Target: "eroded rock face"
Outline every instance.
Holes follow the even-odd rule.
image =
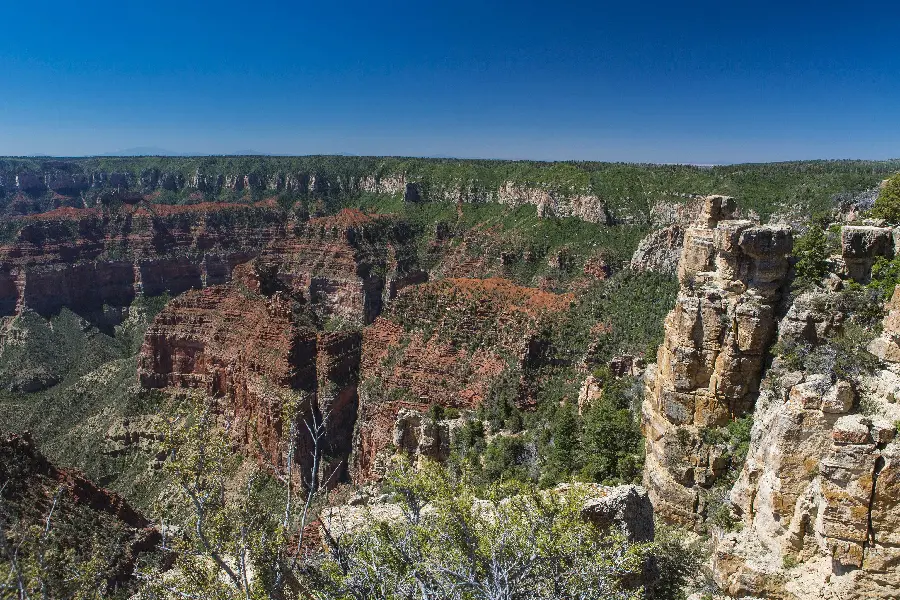
[[[890,300],[885,307],[887,314],[881,336],[872,341],[868,349],[872,354],[884,361],[892,363],[900,363],[900,285],[894,291]]]
[[[369,217],[358,211],[345,210],[335,216],[291,222],[269,202],[254,205],[214,204],[126,209],[114,217],[92,209],[64,209],[25,218],[15,241],[0,248],[0,316],[15,315],[28,308],[46,317],[55,315],[63,306],[88,317],[102,310],[104,306],[127,307],[138,296],[176,295],[186,291],[229,282],[234,267],[259,256],[265,265],[281,274],[298,293],[302,293],[323,321],[335,317],[357,324],[370,323],[380,312],[385,301],[406,285],[421,282],[427,277],[417,266],[411,233],[401,222],[389,217]]]
[[[659,516],[696,527],[702,522],[705,509],[703,489],[711,486],[728,465],[721,451],[702,442],[701,429],[721,426],[752,411],[758,390],[765,354],[774,337],[776,326],[774,312],[788,267],[786,256],[792,249],[791,230],[778,226],[756,226],[751,221],[733,220],[734,201],[724,196],[707,197],[699,218],[700,225],[687,229],[678,274],[682,286],[674,310],[666,317],[664,343],[659,349],[656,366],[648,371],[642,423],[647,445],[645,484]]]
[[[743,525],[738,532],[717,534],[713,556],[713,571],[717,583],[729,595],[795,599],[895,597],[900,586],[900,541],[894,533],[900,514],[898,503],[898,460],[900,453],[895,426],[900,414],[895,395],[900,385],[896,364],[889,363],[885,369],[860,381],[845,381],[829,373],[787,372],[776,359],[757,402],[748,457],[729,497]],[[826,293],[809,293],[798,298],[779,327],[782,340],[800,340],[815,344],[841,326],[842,319],[828,318]],[[885,336],[893,335],[890,312],[886,319]]]
[[[275,239],[285,235],[287,222],[273,207],[264,205],[201,205],[179,207],[155,207],[152,213],[144,209],[126,209],[114,217],[92,209],[62,209],[22,219],[16,240],[0,247],[0,314],[8,317],[28,308],[46,317],[58,313],[63,306],[84,315],[96,313],[105,306],[126,307],[139,295],[152,296],[167,293],[174,295],[185,291],[228,281],[233,267],[252,258]]]
[[[361,340],[358,331],[320,333],[311,325],[301,297],[267,280],[267,274],[248,264],[237,268],[231,285],[214,286],[184,294],[167,305],[147,331],[139,359],[139,380],[145,388],[196,388],[214,400],[221,399],[220,410],[233,418],[232,433],[249,454],[256,454],[280,468],[288,441],[284,412],[287,402],[296,403],[300,416],[294,459],[303,468],[311,468],[311,440],[302,423],[327,419],[328,434],[321,452],[334,459],[326,474],[337,469],[334,484],[346,475],[346,462],[356,414],[356,389]]]
[[[322,321],[333,320],[352,325],[370,324],[381,312],[385,302],[407,286],[427,280],[427,274],[418,268],[412,233],[406,225],[391,217],[367,215],[357,210],[346,209],[334,216],[314,218],[302,223],[297,223],[287,236],[268,245],[260,254],[260,263],[277,272],[280,279],[309,300],[310,306]]]
[[[653,232],[644,238],[639,244],[632,257],[630,265],[633,271],[649,271],[675,275],[677,270],[684,243],[684,230],[682,226],[674,224]]]
[[[859,226],[844,226],[841,230],[841,252],[849,277],[856,281],[865,283],[869,280],[872,266],[879,257],[892,257],[894,253],[893,231],[887,227]]]
[[[897,522],[898,447],[894,425],[883,418],[836,414],[810,401],[809,387],[841,387],[818,379],[796,383],[803,375],[799,373],[783,379],[782,383],[761,395],[754,425],[752,447],[740,476],[730,495],[745,525],[740,532],[720,534],[713,557],[714,575],[722,589],[733,596],[764,595],[786,598],[853,598],[890,597],[900,586],[896,568],[900,562],[900,545],[889,524]]]
[[[355,436],[353,464],[355,479],[363,481],[379,477],[385,456],[393,447],[404,448],[411,454],[440,458],[448,453],[449,426],[420,417],[432,404],[459,409],[475,409],[484,401],[493,386],[507,384],[523,406],[528,404],[529,398],[523,374],[539,358],[544,341],[541,336],[542,324],[554,315],[566,309],[573,300],[572,295],[560,295],[515,285],[503,279],[446,279],[408,288],[400,293],[389,311],[364,330],[359,417]]]

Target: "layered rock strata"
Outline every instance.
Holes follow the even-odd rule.
[[[267,245],[286,234],[287,224],[283,214],[268,205],[201,204],[183,207],[157,207],[124,210],[115,214],[86,209],[64,209],[24,218],[15,223],[18,229],[13,240],[0,247],[0,316],[16,315],[27,309],[49,317],[65,306],[83,315],[97,314],[106,305],[118,307],[127,306],[138,296],[175,295],[188,290],[227,282],[234,266],[253,258]]]
[[[427,277],[417,266],[412,234],[402,223],[391,217],[369,217],[358,211],[345,210],[335,216],[291,221],[271,203],[249,204],[201,204],[175,207],[151,206],[111,213],[87,209],[64,209],[20,219],[15,240],[0,247],[0,316],[16,315],[28,309],[47,317],[66,307],[84,316],[94,316],[106,307],[127,307],[137,296],[177,295],[185,291],[228,282],[235,266],[260,256],[266,266],[282,274],[296,292],[302,293],[324,321],[334,316],[356,323],[371,322],[381,310],[384,301],[406,285],[422,281]]]
[[[736,597],[759,596],[790,599],[825,598],[895,598],[900,585],[900,538],[896,533],[900,519],[900,455],[896,427],[900,417],[896,394],[900,389],[900,367],[888,351],[886,367],[860,379],[844,380],[831,373],[789,372],[776,360],[757,404],[749,454],[729,498],[743,524],[738,532],[720,532],[716,538],[713,562],[715,579],[725,592]],[[827,294],[813,292],[797,299],[780,326],[780,339],[818,344],[841,332],[844,320],[836,318]],[[885,333],[869,347],[876,351],[889,345],[898,331],[893,306],[885,322]]]
[[[656,366],[648,367],[642,425],[646,440],[645,484],[658,514],[665,519],[697,527],[702,523],[706,509],[706,491],[729,465],[723,451],[703,441],[702,430],[721,426],[752,411],[757,395],[766,352],[774,337],[776,325],[774,312],[788,267],[787,255],[793,246],[790,229],[777,226],[757,226],[749,221],[732,219],[735,201],[723,196],[706,197],[699,224],[687,229],[678,272],[681,287],[675,307],[665,320],[664,344],[659,347]]]
[[[246,450],[279,469],[293,446],[295,463],[306,469],[311,468],[312,441],[304,424],[324,423],[327,431],[318,453],[333,458],[325,473],[332,483],[344,479],[356,413],[356,389],[360,352],[360,334],[356,330],[328,333],[318,331],[312,324],[303,299],[255,265],[246,264],[235,270],[235,280],[229,285],[221,285],[187,293],[169,303],[147,331],[139,359],[139,379],[144,388],[193,388],[212,398],[231,425],[231,433]],[[296,432],[292,434],[288,427],[292,418],[296,419]]]
[[[309,300],[311,306],[323,322],[330,319],[346,324],[361,325],[370,323],[381,313],[385,301],[391,299],[404,287],[426,281],[427,274],[419,269],[413,235],[407,226],[393,217],[368,215],[356,210],[345,209],[333,216],[315,218],[295,224],[286,236],[271,243],[260,253],[260,263],[278,273],[278,277]]]
[[[447,279],[409,288],[400,293],[389,311],[364,330],[359,416],[355,436],[353,466],[358,481],[377,478],[392,448],[402,449],[413,455],[440,460],[448,453],[454,424],[445,421],[437,422],[423,415],[431,405],[460,409],[476,409],[498,385],[524,406],[529,400],[527,382],[523,376],[526,370],[541,362],[547,342],[543,335],[543,328],[553,316],[567,309],[574,298],[519,286],[502,279]]]
[[[492,202],[514,206],[533,204],[542,216],[572,216],[596,223],[611,223],[604,201],[585,187],[578,189],[544,184],[509,181],[490,185],[465,177],[450,181],[433,181],[426,177],[403,172],[378,174],[364,171],[336,174],[321,170],[294,170],[277,165],[275,160],[262,160],[257,171],[241,172],[228,167],[223,170],[201,167],[190,170],[165,170],[150,166],[134,170],[132,165],[123,164],[121,171],[93,170],[77,161],[49,161],[39,169],[22,165],[0,173],[0,201],[5,196],[13,196],[13,209],[34,213],[29,197],[51,194],[56,205],[83,206],[113,199],[133,202],[156,192],[196,192],[209,195],[286,192],[312,196],[368,193],[400,195],[407,201]],[[170,163],[177,167],[178,159],[170,159]]]

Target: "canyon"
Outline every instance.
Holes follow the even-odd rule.
[[[727,195],[689,196],[682,202],[659,202],[650,213],[653,226],[632,248],[630,261],[614,261],[603,247],[574,258],[568,245],[546,246],[540,260],[558,279],[532,277],[539,285],[522,285],[482,268],[488,259],[511,270],[537,264],[530,247],[490,258],[489,229],[459,232],[467,202],[530,206],[540,220],[573,216],[602,226],[613,221],[600,198],[581,189],[503,182],[489,189],[462,183],[444,187],[400,173],[338,177],[314,172],[230,173],[211,171],[71,171],[3,172],[7,216],[0,252],[0,355],[33,334],[20,324],[34,318],[53,328],[64,310],[77,314],[82,327],[114,332],[132,321],[138,301],[161,297],[161,308],[140,331],[139,350],[128,362],[132,398],[197,398],[224,422],[235,452],[276,475],[293,464],[306,474],[303,482],[339,491],[349,484],[370,491],[334,511],[358,519],[363,506],[393,506],[372,493],[399,458],[450,463],[477,421],[484,448],[516,447],[511,461],[533,461],[541,443],[555,457],[569,412],[581,428],[593,409],[635,411],[644,437],[643,487],[628,491],[658,519],[704,536],[711,550],[710,573],[718,588],[731,597],[814,598],[894,597],[900,563],[897,424],[900,420],[900,286],[887,304],[869,285],[900,245],[900,232],[877,221],[861,223],[841,213],[827,226],[833,244],[816,285],[799,288],[797,240],[806,233],[776,219],[766,224]],[[620,343],[612,360],[596,358],[597,347],[611,339],[626,314],[600,315],[567,322],[595,294],[616,294],[613,284],[635,272],[677,278],[678,292],[662,325],[662,343],[645,354]],[[159,412],[172,405],[162,401],[137,415],[102,426],[110,456],[152,455],[151,471],[166,461],[155,450]],[[333,205],[330,195],[371,193],[428,209],[428,202],[455,201],[459,220],[414,223],[396,215]],[[121,498],[46,464],[42,472],[138,530],[149,527]],[[157,203],[162,193],[242,194],[232,202]],[[6,387],[11,393],[40,393],[60,383],[61,376]],[[570,323],[589,329],[587,348],[566,353]],[[613,405],[616,393],[637,394],[636,406]],[[520,420],[513,426],[487,415],[498,408]],[[7,444],[37,456],[26,438],[8,438]],[[47,199],[60,206],[38,213],[34,207]]]

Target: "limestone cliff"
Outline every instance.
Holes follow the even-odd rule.
[[[253,170],[225,164],[198,167],[188,170],[164,170],[154,166],[137,167],[131,162],[122,161],[121,170],[98,169],[77,160],[50,160],[37,167],[33,165],[12,166],[0,171],[0,212],[11,214],[27,214],[61,206],[88,207],[111,201],[137,202],[143,199],[151,200],[154,193],[198,193],[206,196],[289,193],[310,196],[349,195],[364,193],[400,195],[407,201],[492,202],[515,206],[526,204],[534,205],[541,216],[572,216],[596,223],[611,223],[605,202],[586,186],[576,187],[534,182],[504,181],[498,184],[482,182],[461,173],[456,179],[437,181],[421,174],[402,172],[382,173],[380,168],[331,171],[325,164],[322,169],[293,169],[280,165],[286,161],[260,159]],[[179,166],[178,159],[168,161],[173,168]]]
[[[682,287],[676,306],[667,319],[656,366],[648,370],[643,419],[647,448],[645,481],[657,514],[667,520],[713,531],[712,573],[718,586],[729,596],[796,599],[897,597],[900,542],[894,533],[900,520],[900,456],[895,427],[900,415],[896,400],[900,387],[897,343],[900,338],[900,291],[888,305],[882,334],[864,348],[879,302],[877,293],[855,284],[869,281],[876,258],[893,256],[893,232],[885,227],[847,226],[841,230],[841,252],[828,260],[832,273],[812,290],[795,297],[788,307],[779,304],[791,276],[785,256],[791,249],[791,230],[782,226],[759,227],[729,218],[729,199],[708,198],[698,226],[688,228],[678,271]],[[716,435],[730,420],[752,414],[753,423],[746,460],[737,466]],[[726,485],[726,507],[736,518],[735,524],[711,515],[712,487]],[[739,467],[734,485],[721,477]],[[771,351],[776,357],[769,366],[765,356]]]
[[[646,398],[643,407],[643,430],[646,437],[645,484],[660,516],[692,526],[699,526],[706,511],[705,492],[727,466],[727,459],[718,448],[703,441],[702,429],[721,426],[752,411],[766,353],[775,333],[775,307],[788,265],[786,257],[792,246],[791,230],[780,227],[756,226],[749,221],[733,220],[734,202],[730,198],[715,196],[707,198],[698,225],[687,229],[678,275],[682,287],[675,307],[665,320],[664,344],[659,348],[656,365],[648,370]]]

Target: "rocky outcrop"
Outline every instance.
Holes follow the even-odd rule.
[[[292,292],[284,283],[273,279],[263,266],[246,264],[236,269],[234,282],[187,293],[169,303],[147,331],[139,359],[139,379],[144,388],[195,388],[222,405],[218,408],[232,422],[231,433],[247,451],[279,469],[292,447],[296,464],[311,469],[312,440],[304,424],[326,423],[327,433],[319,452],[333,459],[327,474],[330,483],[340,481],[346,474],[347,457],[356,415],[356,388],[360,351],[360,334],[356,331],[321,333],[310,323],[303,297]],[[297,431],[292,435],[288,430],[290,414],[297,414]]]
[[[684,229],[678,225],[671,225],[665,228],[652,232],[642,239],[632,257],[630,264],[630,268],[635,271],[643,272],[647,271],[656,272],[672,275],[676,274],[684,242]]]
[[[622,485],[614,487],[595,485],[588,485],[589,491],[581,512],[582,518],[603,530],[616,529],[621,530],[630,542],[652,542],[655,536],[654,515],[653,506],[646,491],[641,487],[633,485]],[[563,492],[570,484],[562,484],[555,489]]]
[[[863,226],[844,226],[841,230],[841,254],[845,268],[845,275],[858,282],[867,283],[869,279],[874,262],[880,257],[892,258],[894,254],[894,241],[892,229],[885,227]]]
[[[574,484],[562,484],[543,493],[549,498],[556,496],[565,497],[573,491],[583,497],[581,517],[602,531],[618,530],[623,532],[630,542],[652,542],[655,537],[653,507],[644,488],[632,485],[608,486],[580,483]],[[349,504],[326,508],[321,514],[319,526],[324,527],[332,538],[337,539],[380,522],[395,523],[401,522],[405,517],[403,506],[393,501],[390,496],[376,496],[363,490]],[[491,511],[496,509],[489,501],[476,500],[475,505],[479,511]],[[423,515],[434,511],[434,507],[425,506]]]
[[[900,563],[900,541],[893,533],[900,518],[900,477],[900,453],[894,423],[884,416],[868,417],[855,412],[858,399],[871,406],[883,403],[884,398],[860,388],[861,399],[846,381],[833,382],[830,376],[791,373],[783,376],[761,395],[756,411],[750,452],[730,499],[744,523],[740,532],[717,534],[712,566],[717,583],[728,595],[798,599],[830,597],[845,599],[891,597],[900,586],[897,568]]]
[[[452,426],[447,422],[437,423],[420,416],[432,405],[460,409],[474,409],[484,401],[494,386],[502,386],[525,407],[530,401],[524,371],[539,364],[546,341],[542,336],[542,327],[551,318],[568,307],[574,298],[518,286],[501,279],[448,279],[409,288],[400,293],[389,311],[364,331],[359,415],[354,446],[353,468],[358,480],[376,479],[391,448],[406,448],[410,453],[439,459],[447,453]]]
[[[818,598],[895,598],[900,587],[900,539],[894,533],[900,520],[900,453],[896,427],[900,417],[897,395],[900,390],[900,367],[893,346],[897,331],[895,302],[891,300],[882,335],[868,347],[885,362],[871,374],[836,374],[826,365],[819,372],[789,371],[783,358],[776,358],[764,381],[756,407],[748,456],[728,498],[741,524],[735,531],[718,531],[714,538],[713,574],[720,588],[733,597],[766,597],[799,600]],[[797,298],[778,327],[782,346],[795,349],[800,343],[816,349],[844,331],[847,318],[838,309],[839,292],[810,291]],[[843,239],[856,240],[860,228],[854,228]],[[868,274],[859,270],[856,274],[868,279]],[[864,238],[875,239],[866,232]]]
[[[714,196],[706,198],[699,225],[687,229],[678,272],[681,287],[675,308],[665,319],[664,344],[659,348],[656,365],[648,369],[642,424],[646,440],[645,485],[661,518],[699,527],[706,511],[705,492],[729,465],[722,449],[704,442],[702,429],[718,427],[753,411],[767,349],[774,338],[776,324],[774,312],[788,267],[786,256],[792,249],[791,230],[776,226],[757,226],[748,221],[730,219],[734,213],[734,201],[728,197]]]
[[[676,275],[684,245],[685,231],[700,220],[709,196],[690,196],[683,202],[659,202],[653,206],[650,217],[651,225],[655,228],[638,245],[632,257],[630,265],[631,269],[637,271],[648,271]],[[737,219],[741,216],[738,207],[729,200],[727,208],[729,219]],[[758,223],[758,216],[750,214],[745,219]]]

